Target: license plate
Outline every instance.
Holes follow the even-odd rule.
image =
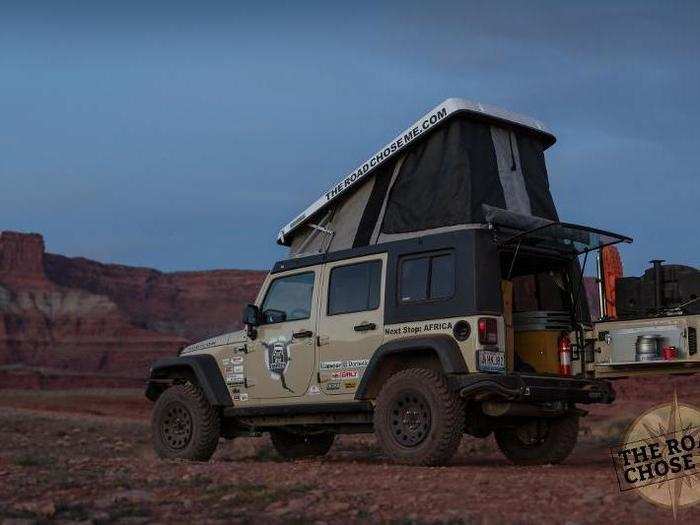
[[[505,371],[505,354],[497,351],[478,350],[477,361],[479,370],[491,372],[500,372]]]

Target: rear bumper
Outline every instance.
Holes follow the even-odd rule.
[[[608,381],[554,376],[519,374],[508,374],[504,375],[480,373],[454,376],[450,377],[450,385],[453,391],[459,392],[461,397],[483,400],[488,399],[501,399],[510,401],[538,403],[561,401],[584,404],[601,403],[609,404],[615,400],[615,392],[612,386]]]

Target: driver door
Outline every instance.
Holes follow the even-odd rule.
[[[257,337],[248,343],[249,354],[247,358],[248,368],[247,391],[251,399],[265,399],[303,396],[306,392],[315,368],[317,307],[321,273],[319,269],[305,269],[277,275],[272,279],[263,296],[260,308],[262,315],[262,324],[257,327]]]

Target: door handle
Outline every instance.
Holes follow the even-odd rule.
[[[296,332],[292,334],[292,338],[297,339],[308,338],[313,336],[313,332],[309,330],[301,330],[303,331]]]
[[[358,332],[371,331],[376,329],[376,324],[374,323],[364,323],[362,324],[356,325],[354,326],[354,330]]]

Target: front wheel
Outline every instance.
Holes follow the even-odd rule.
[[[572,414],[559,418],[534,418],[518,426],[498,429],[495,432],[496,441],[503,454],[512,462],[519,465],[530,465],[553,464],[561,463],[571,454],[577,442],[579,423],[578,415]]]
[[[164,459],[182,459],[196,461],[208,461],[216,449],[220,435],[220,419],[218,414],[209,403],[205,395],[199,387],[190,383],[185,383],[172,386],[163,392],[154,406],[152,417],[152,438],[154,449],[158,456]]]
[[[330,449],[334,441],[335,434],[329,432],[325,432],[312,434],[298,434],[281,430],[275,430],[270,432],[270,437],[273,445],[280,456],[287,460],[324,456]]]
[[[444,375],[433,370],[416,368],[401,371],[391,376],[381,389],[377,398],[374,415],[374,425],[375,433],[382,448],[389,457],[397,462],[418,465],[438,465],[447,463],[458,447],[463,434],[465,414],[462,400],[450,390]]]

